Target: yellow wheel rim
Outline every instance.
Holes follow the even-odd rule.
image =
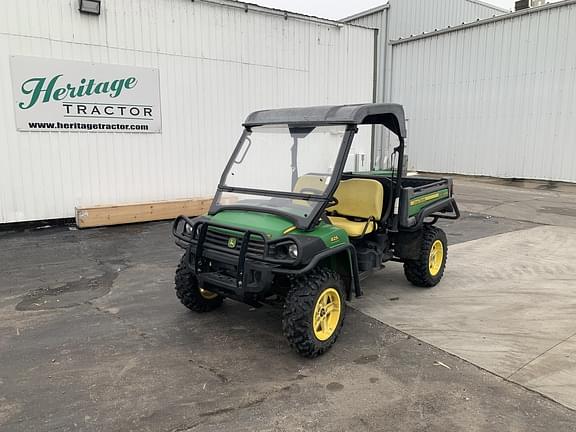
[[[212,292],[204,289],[203,288],[199,288],[200,295],[205,299],[208,300],[210,300],[215,298],[219,295],[217,294]]]
[[[439,273],[442,266],[444,255],[444,248],[443,244],[440,240],[436,240],[432,245],[429,256],[429,271],[431,276],[435,276]]]
[[[330,338],[334,333],[339,323],[341,312],[341,305],[342,307],[340,296],[337,290],[333,288],[326,288],[320,295],[315,306],[313,318],[313,328],[315,337],[320,341],[324,341]]]

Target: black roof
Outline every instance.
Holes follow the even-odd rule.
[[[277,124],[302,125],[352,124],[382,124],[399,136],[406,138],[405,120],[403,107],[398,104],[370,104],[338,105],[264,110],[251,113],[246,119],[244,125],[248,127]]]

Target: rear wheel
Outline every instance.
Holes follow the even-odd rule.
[[[223,297],[217,294],[199,287],[198,280],[196,276],[186,263],[186,255],[184,255],[181,260],[177,268],[175,278],[175,287],[177,296],[183,305],[189,309],[196,312],[209,312],[221,306],[223,301]]]
[[[404,263],[404,272],[407,279],[413,284],[420,287],[432,287],[438,284],[444,273],[447,255],[447,240],[445,232],[441,229],[433,226],[425,226],[423,233],[421,246],[418,260],[406,260]]]
[[[293,281],[290,291],[285,301],[283,317],[283,331],[292,348],[305,357],[313,358],[324,353],[334,344],[342,328],[345,312],[345,291],[340,275],[330,269],[316,269],[298,278]]]

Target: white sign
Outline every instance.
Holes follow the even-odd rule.
[[[10,58],[16,125],[18,130],[45,132],[55,131],[84,132],[119,132],[156,133],[161,132],[161,122],[159,73],[157,69],[128,66],[100,64],[32,57],[14,56]]]

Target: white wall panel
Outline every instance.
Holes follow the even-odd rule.
[[[378,54],[377,101],[389,101],[386,95],[390,90],[391,82],[388,78],[390,74],[393,60],[389,42],[419,34],[462,24],[464,22],[474,22],[478,20],[506,13],[508,11],[483,2],[474,0],[389,0],[385,6],[367,11],[345,19],[346,22],[378,30]]]
[[[392,48],[389,44],[393,40],[456,25],[502,14],[507,11],[479,1],[471,0],[389,0],[385,6],[373,9],[356,15],[344,21],[365,27],[377,29],[378,35],[376,94],[376,102],[390,102],[392,67],[394,60]],[[397,143],[395,138],[382,128],[375,128],[375,145],[374,152],[377,166],[382,168],[386,165],[384,158],[390,155]]]
[[[388,44],[386,28],[387,28],[387,22],[388,8],[380,8],[380,9],[370,14],[361,16],[348,22],[375,30],[377,35],[377,75],[376,96],[376,100],[379,101],[383,100],[384,78],[383,72],[385,68],[386,57],[383,50]]]
[[[440,29],[465,23],[502,14],[508,11],[479,1],[465,0],[389,0],[390,7],[389,40],[394,40]]]
[[[410,168],[418,170],[479,175],[557,180],[576,182],[576,111],[574,103],[576,97],[576,2],[570,1],[490,20],[472,26],[406,41],[393,46],[392,99],[405,104],[409,124],[408,135]]]
[[[79,14],[77,0],[20,0],[3,2],[0,19],[0,223],[74,216],[74,206],[172,199],[212,194],[224,164],[241,131],[241,122],[252,110],[276,107],[367,102],[372,100],[374,34],[372,30],[294,15],[285,16],[251,5],[247,14],[240,3],[179,0],[128,0],[103,2],[103,14],[98,17]],[[10,54],[159,68],[160,72],[163,132],[159,134],[144,134],[52,132],[17,132],[15,128],[9,62]],[[357,150],[369,153],[369,141],[364,139]]]

